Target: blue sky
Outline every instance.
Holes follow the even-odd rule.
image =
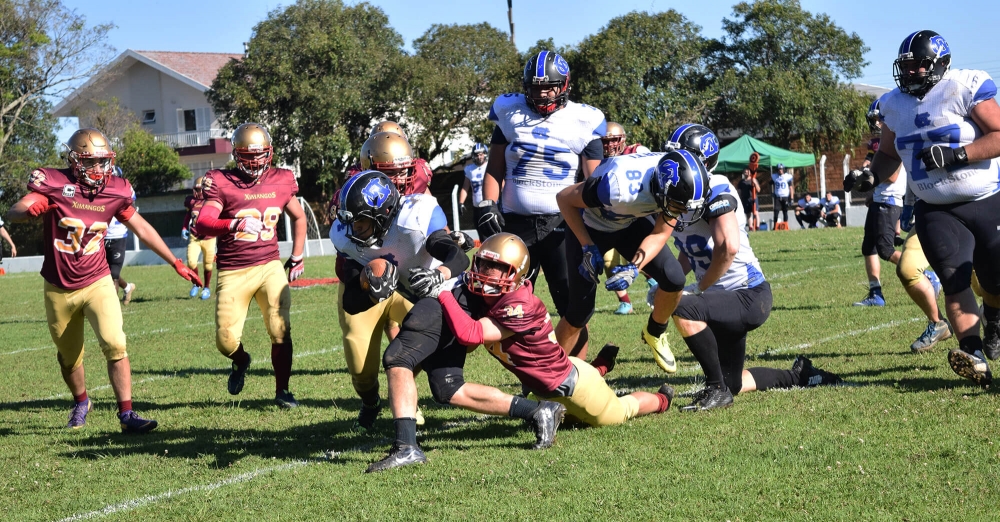
[[[847,32],[857,32],[871,49],[865,57],[870,62],[857,82],[893,88],[892,65],[900,42],[910,32],[921,29],[932,29],[943,35],[950,44],[954,67],[984,69],[995,78],[1000,77],[1000,56],[995,45],[1000,8],[990,2],[967,0],[940,2],[921,0],[875,2],[858,0],[821,1],[801,0],[803,8],[814,13],[826,13]],[[103,1],[63,0],[64,4],[86,16],[90,23],[113,22],[118,26],[110,34],[110,44],[120,52],[126,49],[170,51],[242,52],[242,43],[248,40],[255,24],[266,17],[269,11],[292,2],[246,0],[235,2],[180,0],[168,1]],[[514,0],[515,43],[522,51],[538,40],[551,36],[558,45],[571,45],[596,32],[612,18],[634,10],[658,12],[673,8],[701,27],[705,37],[721,37],[721,20],[731,15],[732,0],[698,0],[682,2],[675,0],[550,0],[546,2]],[[474,23],[486,21],[503,30],[508,29],[506,0],[432,0],[420,2],[401,0],[375,0],[371,2],[386,12],[393,27],[402,34],[408,46],[433,24]]]

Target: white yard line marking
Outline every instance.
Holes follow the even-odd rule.
[[[823,266],[812,267],[804,270],[770,275],[766,275],[766,280],[774,280],[797,276],[800,275],[810,273],[817,270],[824,270],[842,268],[856,266],[857,262],[837,265]]]
[[[753,359],[793,351],[798,351],[831,341],[863,334],[907,324],[924,320],[923,318],[913,318],[906,320],[896,320],[862,329],[844,332],[810,342],[801,344],[768,350],[755,355],[748,355],[746,359]]]
[[[0,353],[0,356],[5,355],[12,355],[20,353],[35,351],[43,350],[51,348],[51,349],[55,349],[54,344],[53,346],[49,346],[33,348],[28,348],[16,350],[10,352],[6,352]]]
[[[60,522],[76,521],[104,517],[112,514],[131,511],[175,497],[196,492],[211,491],[225,486],[249,481],[259,476],[308,465],[309,461],[296,461],[280,465],[264,468],[259,468],[249,472],[233,476],[217,482],[168,491],[157,495],[149,495],[129,500],[116,504],[110,504],[101,509],[64,518]]]

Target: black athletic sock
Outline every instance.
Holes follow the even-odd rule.
[[[1000,309],[991,307],[990,305],[983,303],[983,317],[986,321],[991,322],[995,322],[1000,320]]]
[[[396,445],[417,445],[416,436],[416,418],[396,418],[394,422],[396,433]]]
[[[755,367],[747,369],[753,378],[756,384],[756,390],[761,391],[765,391],[769,389],[775,389],[790,388],[796,385],[798,380],[796,375],[790,370],[781,370],[772,368],[760,367]]]
[[[663,324],[656,322],[653,318],[651,314],[648,319],[647,325],[647,329],[648,333],[654,337],[658,337],[662,335],[666,330],[668,322]]]
[[[718,345],[714,334],[710,328],[705,328],[702,331],[683,339],[691,352],[701,365],[706,377],[706,386],[722,386],[724,382],[723,372],[721,367],[718,350]]]
[[[969,354],[973,354],[977,351],[981,351],[983,348],[983,343],[981,338],[977,335],[972,335],[964,338],[959,341],[959,345],[961,350]]]
[[[531,419],[534,412],[539,407],[539,402],[525,398],[514,396],[509,411],[509,416],[513,418],[525,419],[526,420]]]

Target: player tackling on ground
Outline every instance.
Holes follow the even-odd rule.
[[[173,256],[156,231],[137,213],[133,203],[134,191],[127,180],[113,175],[115,154],[105,136],[97,129],[82,129],[73,133],[66,144],[69,169],[44,168],[33,171],[28,182],[29,193],[11,207],[7,215],[12,222],[40,216],[44,219],[44,258],[41,274],[44,279],[44,299],[50,334],[57,348],[57,356],[63,378],[75,399],[67,427],[82,428],[92,405],[86,390],[83,362],[84,348],[84,320],[91,324],[107,363],[109,379],[117,401],[121,428],[124,433],[145,433],[157,427],[157,421],[140,417],[132,408],[130,364],[126,350],[126,339],[116,286],[106,261],[104,239],[110,221],[115,217],[187,280],[200,285],[197,275]]]

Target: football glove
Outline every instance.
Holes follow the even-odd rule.
[[[474,240],[471,236],[460,230],[449,232],[449,236],[462,248],[464,252],[468,252],[474,248]]]
[[[630,263],[628,264],[616,266],[611,269],[611,276],[606,280],[605,285],[606,289],[612,291],[621,291],[626,290],[639,275],[639,271],[636,265]]]
[[[31,204],[26,210],[29,216],[33,217],[37,217],[47,212],[56,208],[58,206],[55,204],[49,204],[47,200],[45,201],[37,201]]]
[[[254,217],[245,217],[241,219],[234,219],[230,226],[232,230],[253,235],[258,235],[263,228],[263,223],[261,220]]]
[[[914,224],[914,205],[904,205],[900,218],[900,228],[905,232],[910,232]]]
[[[600,274],[604,272],[604,260],[599,248],[593,244],[582,247],[583,255],[582,261],[578,268],[578,273],[588,281],[594,283],[598,283]]]
[[[475,209],[475,218],[477,230],[481,239],[486,239],[501,232],[505,223],[504,219],[497,206],[495,201],[491,200],[483,200]]]
[[[859,192],[867,192],[873,190],[878,183],[878,178],[868,168],[861,170],[852,170],[844,180],[844,185],[845,191],[849,192],[855,190]]]
[[[299,278],[304,272],[304,260],[302,255],[296,256],[289,256],[289,258],[284,265],[284,269],[288,270],[288,282],[292,282]]]
[[[187,240],[189,240],[190,236],[190,231],[189,233],[188,229],[182,229],[181,234],[182,239]]]
[[[409,275],[410,289],[417,297],[421,298],[428,297],[437,298],[441,291],[445,280],[443,273],[436,269],[418,268],[409,268]]]
[[[200,287],[204,286],[197,273],[186,266],[186,264],[180,259],[175,259],[173,265],[178,275],[191,282],[196,286]]]
[[[369,283],[369,295],[374,303],[379,303],[390,297],[395,290],[398,284],[398,274],[397,267],[391,263],[387,263],[386,267],[386,271],[381,277],[377,277],[372,274],[370,265],[366,265],[364,269],[365,277]]]
[[[927,171],[946,167],[957,164],[965,164],[968,162],[966,152],[964,147],[953,148],[949,146],[937,144],[922,150],[919,155]]]
[[[459,214],[460,218],[465,216],[466,211],[466,205],[464,204],[460,204],[459,207]]]

